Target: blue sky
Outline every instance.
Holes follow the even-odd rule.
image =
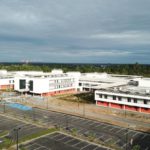
[[[27,60],[33,62],[46,62],[91,63],[133,63],[137,62],[150,64],[150,0],[0,0],[0,62],[21,62]]]

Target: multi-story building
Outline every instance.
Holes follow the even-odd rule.
[[[0,90],[12,90],[14,87],[14,77],[12,75],[8,74],[6,70],[0,70]]]
[[[58,94],[62,94],[71,92],[75,92],[76,90],[75,85],[75,81],[76,81],[74,77],[68,75],[63,73],[59,74],[53,74],[49,73],[51,74],[45,74],[36,76],[32,75],[23,77],[16,77],[15,80],[15,90],[21,92],[28,92],[30,93],[39,95],[44,96],[48,96]]]
[[[142,112],[146,113],[150,113],[150,89],[149,84],[150,80],[147,79],[147,83],[143,80],[133,81],[129,82],[129,85],[120,87],[111,88],[104,90],[96,90],[95,93],[95,97],[96,105],[98,106],[102,106],[111,108],[115,108],[125,110]],[[145,85],[143,86],[138,86],[140,85]],[[133,84],[135,85],[130,85]]]

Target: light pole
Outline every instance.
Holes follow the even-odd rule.
[[[69,129],[68,124],[68,116],[66,114],[66,130],[68,130]]]
[[[22,127],[17,127],[19,128],[14,128],[14,130],[16,133],[16,150],[18,150],[18,142],[19,136],[18,138],[18,133],[21,128]]]
[[[83,104],[83,115],[85,118],[85,101]]]
[[[4,101],[3,106],[4,106],[3,113],[7,112],[6,111],[6,108],[5,103]]]
[[[47,108],[48,110],[48,105],[49,97],[47,97]]]

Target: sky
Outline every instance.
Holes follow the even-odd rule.
[[[45,62],[68,63],[135,63],[150,64],[150,0],[0,0],[0,62],[22,62],[26,61],[33,62]]]

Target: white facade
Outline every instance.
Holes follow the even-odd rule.
[[[122,93],[112,92],[98,90],[96,91],[95,92],[95,100],[98,101],[108,102],[113,103],[126,105],[133,106],[141,107],[146,108],[150,108],[150,96],[146,96],[134,95]]]
[[[38,94],[44,94],[53,93],[58,91],[60,94],[63,91],[67,90],[71,90],[76,89],[76,78],[70,75],[66,74],[47,74],[47,73],[40,76],[34,76],[30,75],[30,76],[19,77],[15,77],[15,84],[14,88],[16,91],[23,92],[28,92]]]

